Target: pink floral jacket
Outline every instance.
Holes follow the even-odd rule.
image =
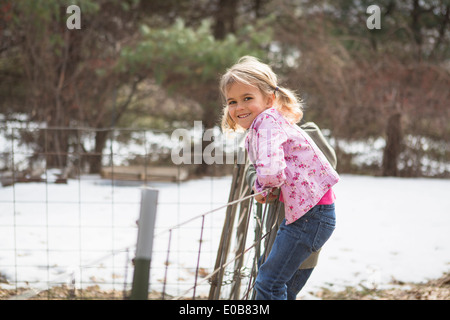
[[[277,109],[271,108],[264,111],[255,118],[246,137],[245,145],[251,162],[255,165],[257,176],[255,187],[257,192],[269,189],[281,187],[282,198],[285,205],[285,211],[286,225],[296,221],[318,203],[328,190],[339,181],[339,176],[329,163],[326,158],[314,142],[299,126],[289,123]]]

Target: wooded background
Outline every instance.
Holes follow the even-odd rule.
[[[37,124],[44,127],[67,128],[87,127],[96,129],[119,127],[169,130],[193,127],[195,120],[201,120],[206,130],[218,125],[222,110],[218,87],[219,76],[243,55],[253,55],[272,65],[281,78],[280,85],[295,89],[304,100],[306,105],[304,121],[314,121],[323,129],[337,151],[339,172],[393,176],[426,176],[449,177],[450,147],[450,0],[379,0],[375,2],[370,0],[201,0],[189,1],[167,0],[71,0],[0,0],[0,110],[3,134],[7,134],[6,127],[12,121]],[[70,130],[46,132],[45,148],[58,151],[59,156],[47,156],[47,167],[65,167],[69,161],[65,155],[75,138]],[[90,173],[98,173],[109,130],[94,131],[92,147],[84,145],[86,152],[94,155],[88,159]],[[345,146],[359,144],[373,146],[381,140],[381,155],[377,161],[362,161],[355,165],[355,155]],[[74,3],[81,8],[81,29],[69,30],[65,24],[69,16],[65,9]],[[366,22],[370,15],[365,12],[372,3],[381,8],[381,29],[367,29]],[[31,137],[24,134],[19,137],[39,152],[44,148],[43,136]]]

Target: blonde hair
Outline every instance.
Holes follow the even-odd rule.
[[[221,78],[220,85],[220,91],[225,105],[223,109],[222,123],[221,123],[223,131],[241,129],[239,125],[233,120],[229,114],[226,99],[227,93],[231,85],[235,83],[240,83],[253,86],[259,89],[262,94],[266,97],[275,93],[275,98],[274,105],[287,120],[292,123],[297,123],[303,118],[303,104],[296,94],[287,88],[279,87],[277,76],[272,70],[270,66],[251,56],[244,56],[238,60],[238,62],[230,68],[227,71]]]

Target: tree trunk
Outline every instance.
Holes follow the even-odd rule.
[[[398,160],[401,150],[402,135],[401,124],[401,113],[395,113],[389,118],[386,130],[386,145],[384,149],[382,167],[382,176],[398,176],[398,171],[397,166]]]
[[[100,131],[97,131],[95,137],[95,145],[93,154],[89,156],[89,172],[92,174],[97,174],[101,172],[102,166],[103,150],[106,144],[107,138],[110,131],[104,130]]]
[[[44,129],[42,132],[44,136],[44,149],[46,161],[47,168],[65,168],[67,164],[68,142],[68,131],[61,129],[53,129]]]
[[[215,22],[213,30],[215,39],[224,39],[227,34],[235,32],[235,18],[237,15],[237,0],[219,0],[218,6],[216,10],[215,17]]]

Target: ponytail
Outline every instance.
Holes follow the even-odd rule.
[[[295,95],[295,93],[290,90],[286,88],[280,87],[277,86],[275,91],[276,103],[277,107],[278,105],[279,110],[288,121],[292,123],[298,123],[303,117],[303,103],[301,99]]]

